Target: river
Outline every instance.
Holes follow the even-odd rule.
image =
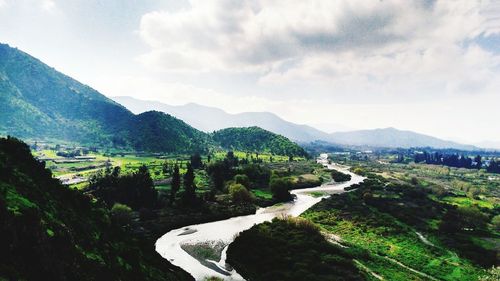
[[[253,215],[241,216],[219,221],[187,226],[170,231],[161,237],[156,242],[156,251],[164,258],[168,260],[173,264],[180,267],[189,273],[197,280],[203,280],[207,277],[214,276],[227,280],[245,280],[240,275],[225,262],[225,254],[227,247],[235,238],[237,234],[252,227],[254,225],[269,221],[276,217],[285,216],[298,216],[330,194],[345,192],[344,188],[360,182],[365,178],[347,171],[347,167],[339,166],[335,164],[328,164],[327,157],[323,154],[317,161],[329,169],[335,169],[351,175],[351,180],[347,182],[330,184],[320,186],[312,188],[300,189],[291,191],[292,194],[296,195],[296,199],[292,202],[260,209]],[[202,243],[224,245],[220,261],[211,261],[210,267],[204,265],[181,248],[182,245],[191,244],[199,244]],[[320,192],[325,193],[325,196],[319,197],[315,197],[308,194],[312,192]]]

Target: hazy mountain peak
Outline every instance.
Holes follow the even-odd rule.
[[[230,114],[218,108],[210,107],[192,103],[180,106],[173,106],[153,101],[143,101],[128,97],[115,97],[114,99],[128,108],[134,113],[138,113],[153,109],[165,112],[177,117],[198,129],[207,132],[233,127],[252,127],[256,126],[299,142],[308,142],[320,140],[343,145],[382,147],[399,147],[403,148],[418,147],[453,148],[470,150],[477,148],[470,145],[465,145],[406,130],[400,130],[393,127],[337,132],[329,134],[310,126],[297,124],[284,120],[272,112],[246,112],[234,114]]]
[[[135,113],[139,113],[153,109],[165,112],[177,117],[185,121],[189,124],[198,129],[206,132],[210,132],[226,128],[235,127],[249,127],[256,126],[299,142],[308,142],[326,138],[328,134],[309,126],[297,124],[284,120],[274,113],[268,112],[248,112],[232,114],[226,112],[221,109],[192,103],[179,106],[174,106],[154,101],[145,101],[136,99],[129,97],[114,97],[113,99],[125,106]]]

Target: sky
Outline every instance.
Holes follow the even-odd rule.
[[[500,1],[365,0],[327,1],[259,1],[108,0],[0,0],[0,41],[22,50],[108,96],[126,96],[178,105],[191,102],[220,108],[232,113],[251,111],[271,111],[292,122],[310,124],[327,131],[342,129],[364,129],[394,127],[467,143],[494,142],[500,148]]]

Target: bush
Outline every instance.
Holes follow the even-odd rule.
[[[122,226],[130,224],[132,220],[132,209],[128,206],[124,204],[116,203],[112,207],[111,211],[112,219],[117,223]]]
[[[234,176],[234,179],[235,183],[240,184],[246,187],[246,188],[250,188],[250,184],[249,177],[246,175],[242,174],[238,174]]]
[[[253,198],[252,194],[248,191],[244,185],[237,183],[235,183],[230,185],[228,190],[233,202],[241,203],[246,202],[250,202],[254,199]]]
[[[289,179],[285,178],[273,177],[270,182],[270,188],[273,195],[273,198],[278,201],[289,201],[293,199],[293,198],[289,191],[292,185]]]
[[[332,170],[331,173],[332,179],[336,182],[343,182],[351,180],[351,175],[340,172],[336,170]]]
[[[500,231],[500,215],[496,215],[496,217],[495,215],[491,221],[492,224],[494,229],[497,231]]]
[[[361,167],[357,167],[353,169],[353,173],[357,174],[358,175],[364,176],[366,175],[366,171],[362,168]]]

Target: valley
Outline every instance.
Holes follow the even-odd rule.
[[[122,97],[114,101],[24,52],[5,44],[0,44],[0,234],[0,280],[245,280],[407,280],[482,281],[499,280],[500,236],[500,152],[444,140],[423,134],[391,128],[326,133],[309,126],[289,122],[270,112],[246,112],[235,114],[199,105],[172,106]]]

